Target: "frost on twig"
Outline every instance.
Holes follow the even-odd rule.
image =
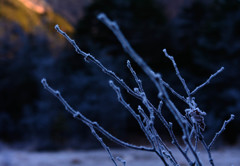
[[[126,161],[124,160],[120,157],[117,157],[115,158],[123,164],[123,166],[126,166]]]
[[[233,120],[234,120],[234,116],[235,117],[232,113],[229,119],[224,121],[222,128],[221,127],[220,131],[217,132],[211,142],[208,146],[208,147],[210,150],[212,146],[216,139],[226,128],[227,124]]]
[[[224,67],[221,67],[217,72],[213,74],[203,83],[194,89],[191,93],[191,95],[195,94],[195,93],[201,89],[201,88],[210,83],[211,79],[218,75],[218,74],[224,70]]]
[[[163,49],[163,51],[166,57],[170,59],[171,60],[176,72],[177,77],[178,77],[182,84],[188,96],[190,96],[190,91],[187,85],[186,84],[185,80],[183,79],[180,73],[176,63],[173,56],[171,56],[168,54],[166,49]]]
[[[68,112],[72,114],[73,117],[79,120],[88,126],[93,134],[107,152],[109,155],[115,166],[117,166],[116,160],[121,162],[125,166],[127,162],[119,157],[114,158],[109,148],[98,134],[99,133],[114,142],[124,147],[152,152],[158,155],[164,166],[180,166],[179,162],[175,157],[170,148],[161,137],[161,131],[157,131],[155,127],[155,120],[157,117],[167,130],[172,140],[172,144],[177,147],[177,148],[189,166],[203,166],[198,151],[198,142],[200,141],[207,152],[209,157],[209,163],[213,166],[215,165],[212,158],[211,151],[211,147],[218,136],[224,131],[227,124],[235,118],[232,114],[229,120],[225,121],[221,129],[215,136],[208,146],[205,141],[202,133],[205,127],[204,118],[207,114],[199,108],[193,95],[203,87],[211,82],[210,81],[224,69],[222,66],[216,73],[211,75],[206,81],[191,91],[188,87],[184,79],[181,75],[173,56],[170,56],[165,49],[163,51],[166,57],[170,59],[176,72],[176,75],[181,82],[186,92],[187,96],[181,95],[166,82],[162,78],[160,73],[155,73],[133,49],[121,31],[118,25],[115,21],[111,21],[104,13],[98,15],[98,19],[104,23],[114,34],[121,44],[126,53],[137,63],[154,84],[158,91],[159,106],[155,107],[150,101],[145,92],[141,81],[132,67],[130,61],[127,61],[127,65],[137,85],[134,89],[131,88],[120,78],[112,71],[107,69],[100,61],[90,54],[85,52],[79,48],[74,40],[72,39],[56,24],[55,29],[63,36],[64,36],[75,49],[78,54],[82,55],[86,62],[93,63],[100,68],[103,72],[109,76],[125,90],[131,95],[141,101],[143,105],[139,105],[136,110],[129,104],[123,98],[120,87],[111,80],[110,79],[109,84],[117,94],[118,101],[122,104],[135,119],[148,141],[151,147],[143,146],[137,146],[123,141],[115,137],[105,130],[96,122],[94,122],[87,118],[80,112],[73,109],[61,95],[59,91],[55,90],[48,85],[46,79],[42,79],[42,84],[44,88],[56,97],[63,105]],[[185,112],[179,110],[173,102],[167,92],[169,91],[184,102],[187,106]],[[168,109],[175,119],[177,124],[173,126],[173,122],[168,122],[164,117],[162,113],[163,104]],[[179,145],[179,140],[175,135],[173,127],[179,125],[182,131],[182,141],[184,145]]]

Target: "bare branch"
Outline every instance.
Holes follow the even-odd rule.
[[[96,139],[97,137],[97,139],[105,150],[106,150],[109,155],[110,159],[112,160],[115,165],[116,166],[118,166],[109,148],[104,142],[101,137],[97,134],[93,126],[89,125],[89,127],[92,133],[95,137]]]
[[[201,136],[200,140],[203,146],[206,150],[208,154],[209,162],[212,166],[215,166],[212,156],[211,151],[211,149],[209,149],[206,143],[203,139],[203,137],[201,133],[200,134],[200,138]]]
[[[104,65],[93,56],[83,51],[77,46],[76,42],[72,39],[56,25],[55,28],[60,34],[66,38],[75,49],[78,54],[82,55],[85,61],[94,63],[105,73],[117,81],[129,94],[142,101],[143,105],[147,108],[148,112],[144,111],[141,106],[138,106],[138,113],[134,111],[132,107],[124,100],[119,87],[115,85],[113,81],[109,81],[110,85],[116,93],[119,101],[131,114],[136,120],[152,147],[138,146],[127,143],[113,136],[104,129],[96,122],[94,122],[87,118],[81,113],[72,108],[61,95],[59,91],[52,89],[47,83],[46,79],[42,79],[42,83],[45,89],[55,96],[63,105],[67,111],[73,115],[73,117],[81,121],[89,127],[92,133],[98,140],[107,152],[115,165],[117,166],[116,160],[120,161],[125,166],[126,162],[118,157],[115,160],[109,148],[98,134],[102,134],[107,138],[116,143],[122,146],[129,148],[154,152],[159,156],[165,166],[168,166],[169,161],[175,166],[179,166],[179,165],[169,148],[167,147],[157,131],[154,124],[156,115],[167,129],[172,140],[172,144],[174,144],[182,154],[190,166],[196,166],[194,165],[202,166],[197,149],[198,141],[200,141],[207,152],[209,157],[209,161],[212,166],[215,166],[211,154],[211,148],[217,137],[224,131],[227,124],[234,119],[234,115],[231,115],[230,119],[225,121],[220,131],[216,133],[213,139],[209,145],[207,145],[199,128],[188,116],[186,113],[185,117],[178,109],[170,98],[167,89],[178,98],[187,104],[192,111],[196,111],[198,108],[192,96],[199,90],[206,85],[210,83],[211,79],[218,75],[224,68],[220,68],[217,72],[213,74],[202,84],[198,86],[191,92],[188,87],[184,79],[181,75],[173,56],[170,56],[165,49],[163,51],[166,57],[171,60],[177,75],[183,86],[188,97],[181,95],[177,92],[166,82],[162,79],[161,74],[154,72],[133,49],[121,31],[116,22],[112,21],[104,14],[99,14],[98,19],[104,23],[114,34],[121,44],[123,48],[129,55],[142,69],[154,84],[158,91],[158,98],[161,99],[157,108],[149,101],[143,88],[141,81],[132,67],[130,61],[127,61],[127,65],[137,84],[136,88],[132,89],[120,78],[112,71],[107,69]],[[194,158],[195,159],[190,159],[189,154],[180,146],[176,137],[173,131],[173,124],[165,119],[162,114],[162,106],[163,102],[174,117],[182,130],[182,139]],[[195,120],[199,121],[198,116],[194,116]],[[195,139],[195,146],[192,144]],[[190,160],[196,160],[193,162]]]
[[[137,84],[140,91],[140,92],[144,92],[142,84],[142,82],[138,77],[136,73],[132,67],[130,62],[128,59],[127,64],[127,66],[131,72]]]
[[[120,157],[117,157],[115,158],[123,164],[123,166],[126,166],[126,161],[124,160]]]
[[[171,60],[176,72],[176,74],[181,82],[188,96],[190,96],[190,91],[185,81],[181,75],[178,68],[173,56],[171,56],[168,54],[166,49],[163,49],[163,51],[166,57],[170,59]]]
[[[163,80],[163,84],[166,88],[170,90],[172,94],[173,94],[187,104],[188,104],[188,103],[185,97],[176,92],[173,88],[171,88],[169,84]]]
[[[213,74],[203,83],[194,89],[191,93],[192,96],[194,94],[198,91],[200,91],[198,90],[210,83],[211,79],[218,75],[218,74],[224,70],[224,67],[221,67],[217,72]]]
[[[233,120],[235,116],[232,114],[231,115],[229,119],[224,121],[222,128],[221,127],[220,131],[217,132],[211,142],[208,146],[208,147],[210,150],[212,146],[216,139],[225,129],[227,124]]]
[[[76,45],[75,41],[70,38],[64,31],[63,32],[57,24],[55,27],[55,28],[57,31],[58,32],[67,39],[74,48],[75,48],[76,52],[84,57],[85,61],[94,63],[95,64],[106,74],[113,78],[114,79],[124,88],[125,88],[128,93],[139,99],[141,98],[138,94],[133,91],[123,80],[124,79],[119,78],[113,71],[109,70],[99,61],[93,56],[90,54],[83,51]]]

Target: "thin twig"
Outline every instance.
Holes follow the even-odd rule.
[[[83,56],[85,61],[87,62],[91,62],[97,65],[104,73],[108,75],[114,79],[124,88],[125,88],[128,93],[139,99],[141,98],[138,94],[133,91],[124,81],[124,80],[118,77],[113,71],[109,70],[99,61],[93,56],[90,54],[83,51],[76,45],[75,41],[68,36],[64,31],[63,32],[57,24],[55,27],[56,31],[66,38],[69,42],[75,49],[77,53]]]
[[[201,133],[200,132],[200,137],[201,135],[200,140],[203,146],[206,150],[208,154],[209,162],[211,165],[211,166],[215,166],[212,156],[211,151],[211,149],[209,149],[206,143],[203,139],[203,137]]]
[[[210,164],[213,166],[215,166],[211,153],[211,148],[214,143],[215,142],[217,137],[224,131],[228,123],[230,123],[233,119],[234,121],[234,117],[235,117],[232,113],[229,119],[224,121],[223,125],[220,130],[221,131],[217,132],[212,140],[208,146],[207,143],[203,140],[203,136],[201,132],[199,130],[199,138],[203,146],[206,150],[208,154]]]
[[[166,57],[170,59],[171,60],[173,65],[176,72],[176,74],[181,82],[189,98],[190,94],[190,91],[185,81],[181,75],[178,68],[173,56],[171,56],[168,54],[166,49],[163,49],[163,51]]]
[[[180,99],[187,104],[188,104],[188,103],[185,97],[183,96],[178,93],[172,88],[171,87],[168,83],[163,80],[163,84],[166,88],[170,90],[170,92]]]
[[[191,93],[191,95],[192,95],[196,93],[198,91],[203,87],[210,83],[211,79],[218,75],[218,74],[224,70],[224,67],[221,67],[217,72],[213,74],[203,83],[195,88]]]
[[[110,149],[109,148],[104,142],[101,137],[97,134],[93,126],[91,125],[89,125],[89,127],[91,131],[91,132],[100,143],[105,150],[106,150],[109,155],[110,159],[112,160],[115,165],[116,166],[118,166],[112,154]]]
[[[214,143],[216,139],[225,129],[227,124],[233,120],[235,116],[232,114],[231,115],[229,119],[224,121],[222,128],[221,127],[220,131],[217,132],[211,142],[208,146],[209,149],[211,149],[211,148]]]
[[[136,73],[132,67],[130,62],[128,59],[127,64],[127,66],[131,72],[138,86],[140,92],[144,92],[142,84],[142,82],[138,77]]]
[[[120,157],[117,157],[115,158],[123,164],[123,166],[126,166],[126,161],[124,160]]]

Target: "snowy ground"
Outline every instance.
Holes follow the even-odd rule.
[[[115,166],[108,157],[105,151],[101,150],[85,151],[71,151],[49,152],[37,152],[21,151],[5,149],[6,150],[0,150],[0,166]],[[149,152],[144,152],[129,150],[112,150],[113,154],[119,156],[127,161],[126,166],[161,166],[162,164],[158,157],[153,154]],[[216,151],[212,152],[215,163],[216,166],[240,166],[240,148],[236,148],[230,147],[232,148],[226,148]],[[209,165],[207,156],[203,151],[200,154],[204,166],[208,166]],[[177,155],[177,159],[180,163],[181,166],[187,165],[183,163],[180,155]],[[175,151],[173,148],[173,154]]]

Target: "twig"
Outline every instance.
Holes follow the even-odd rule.
[[[200,134],[201,137],[200,140],[203,146],[206,150],[208,154],[209,162],[212,166],[215,166],[212,156],[211,151],[211,149],[209,149],[206,143],[203,139],[203,137],[201,133]]]
[[[210,83],[211,79],[218,75],[218,74],[224,70],[224,67],[221,67],[217,72],[213,74],[203,83],[194,89],[191,93],[192,96],[194,94],[201,89],[203,87]]]
[[[173,56],[171,56],[168,54],[166,49],[163,49],[163,51],[166,57],[170,59],[171,60],[176,72],[176,74],[181,82],[189,98],[190,94],[190,91],[185,81],[181,75],[178,68]]]
[[[93,126],[91,125],[89,125],[89,127],[93,135],[93,137],[94,135],[96,139],[97,137],[97,139],[105,150],[106,150],[109,155],[110,159],[112,160],[115,165],[116,166],[118,166],[109,148],[104,142],[101,137],[97,134]]]
[[[138,77],[136,73],[132,67],[130,62],[128,59],[127,64],[127,66],[131,72],[138,86],[139,90],[141,93],[144,92],[142,84],[142,82]]]
[[[76,45],[75,41],[68,36],[64,31],[63,32],[57,24],[55,27],[56,31],[66,38],[69,42],[75,49],[77,53],[83,56],[86,62],[91,62],[97,65],[104,73],[108,75],[114,79],[124,88],[125,88],[128,93],[139,99],[141,98],[138,94],[133,91],[124,81],[124,80],[118,77],[113,71],[109,70],[99,61],[93,56],[90,54],[83,51]]]
[[[208,154],[210,164],[213,166],[215,166],[211,153],[211,148],[214,143],[216,139],[225,129],[228,123],[230,123],[233,119],[234,121],[234,117],[235,117],[232,113],[229,119],[224,121],[223,125],[220,130],[220,131],[217,132],[212,140],[208,146],[207,143],[203,140],[203,136],[201,132],[199,132],[199,138],[201,142],[203,145],[203,146],[206,150]]]
[[[117,157],[115,158],[123,164],[123,166],[126,166],[126,161],[124,160],[120,157]]]
[[[220,131],[217,132],[209,145],[208,144],[208,149],[212,149],[211,148],[214,143],[216,139],[225,129],[227,124],[233,120],[235,116],[232,114],[231,115],[229,119],[224,121],[222,128],[221,127]]]
[[[176,92],[173,88],[171,88],[169,84],[163,80],[163,84],[166,88],[170,90],[170,92],[180,99],[187,104],[188,104],[188,103],[185,97]]]

